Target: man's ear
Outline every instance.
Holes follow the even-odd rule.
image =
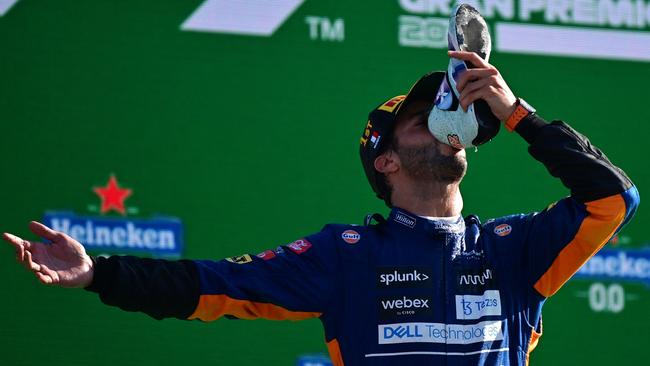
[[[386,175],[397,172],[399,170],[400,164],[399,159],[397,155],[394,151],[390,150],[385,152],[379,156],[374,160],[374,167],[377,171]]]

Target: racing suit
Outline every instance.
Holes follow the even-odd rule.
[[[529,152],[571,191],[571,195],[551,205],[540,213],[514,215],[481,222],[475,217],[431,221],[395,207],[386,220],[375,214],[364,226],[326,225],[320,232],[257,255],[247,254],[218,261],[202,260],[172,261],[121,256],[95,259],[94,279],[88,290],[97,292],[104,303],[132,311],[142,311],[157,319],[168,317],[212,321],[224,316],[245,319],[299,320],[318,317],[323,325],[328,349],[334,365],[525,365],[542,332],[541,311],[546,298],[552,295],[633,216],[639,201],[638,192],[626,175],[584,137],[562,122],[547,123],[533,114],[521,121],[515,130],[530,143]]]

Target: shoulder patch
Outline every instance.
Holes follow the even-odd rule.
[[[265,250],[265,251],[258,254],[257,253],[257,257],[262,259],[264,260],[268,260],[272,259],[276,257],[276,253],[274,251],[270,250]]]
[[[361,236],[357,231],[353,230],[345,230],[341,235],[341,237],[346,243],[351,244],[356,244],[361,238]]]
[[[295,253],[297,254],[301,254],[305,252],[310,249],[312,245],[308,240],[303,238],[304,239],[299,239],[287,245],[287,247]]]
[[[508,224],[504,224],[506,223],[498,225],[494,229],[494,233],[502,237],[509,235],[512,231],[512,227]]]
[[[246,254],[243,255],[226,258],[227,261],[233,263],[239,264],[243,264],[252,262],[252,259],[250,255]]]

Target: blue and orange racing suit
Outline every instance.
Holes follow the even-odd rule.
[[[257,255],[248,254],[221,260],[188,260],[172,261],[124,256],[96,258],[94,279],[88,290],[97,292],[104,303],[132,311],[142,311],[157,319],[168,317],[213,321],[223,316],[245,319],[299,320],[318,317],[323,325],[328,349],[334,365],[525,365],[542,332],[541,311],[545,300],[552,295],[633,216],[639,201],[638,192],[626,175],[584,137],[562,122],[547,123],[534,114],[521,121],[515,130],[530,143],[529,152],[571,191],[570,195],[538,213],[513,215],[481,222],[475,215],[455,220],[431,221],[395,207],[386,220],[375,214],[364,226],[344,225],[327,225],[319,232]]]

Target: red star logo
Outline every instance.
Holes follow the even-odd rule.
[[[126,212],[124,204],[124,200],[132,194],[132,190],[128,189],[120,188],[114,175],[111,175],[106,187],[93,187],[93,191],[100,197],[102,202],[100,213],[106,213],[112,209],[126,216]]]

